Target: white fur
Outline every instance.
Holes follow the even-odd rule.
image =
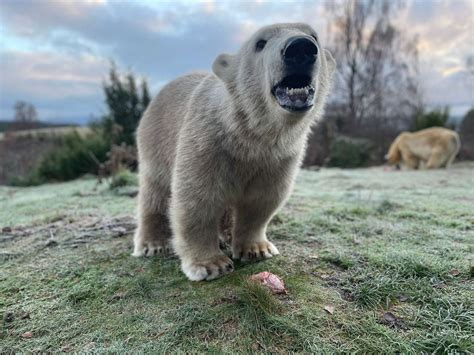
[[[277,249],[266,237],[266,226],[288,197],[305,150],[307,137],[313,124],[321,118],[335,63],[331,55],[319,45],[319,54],[312,72],[312,84],[316,90],[316,98],[312,109],[304,113],[291,113],[280,107],[272,93],[273,86],[283,79],[285,67],[280,53],[291,36],[317,36],[312,28],[304,24],[279,24],[265,27],[255,33],[235,55],[223,54],[218,56],[213,65],[213,73],[195,73],[177,79],[166,85],[150,105],[141,121],[137,134],[140,166],[139,226],[135,239],[135,250],[140,256],[150,243],[165,244],[173,233],[172,244],[181,261],[183,271],[190,280],[210,280],[232,270],[232,261],[219,250],[219,222],[225,210],[232,211],[233,220],[232,241],[232,255],[243,260],[266,258],[279,254]],[[260,38],[268,42],[261,52],[255,51],[255,44]]]

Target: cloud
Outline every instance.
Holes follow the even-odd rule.
[[[25,100],[33,103],[37,107],[40,118],[56,119],[61,120],[73,117],[86,117],[93,113],[98,113],[102,108],[101,82],[108,68],[108,62],[89,55],[76,56],[67,54],[44,52],[30,52],[8,51],[2,53],[2,61],[0,67],[0,75],[2,79],[2,84],[0,88],[0,117],[7,118],[12,116],[12,108],[16,100]]]
[[[5,0],[0,3],[1,18],[3,25],[2,35],[8,39],[1,55],[4,59],[0,65],[0,72],[3,77],[1,107],[2,113],[8,111],[15,99],[28,99],[39,103],[55,105],[53,100],[61,100],[62,96],[75,97],[85,103],[82,98],[96,95],[101,98],[100,81],[107,72],[107,59],[112,58],[124,68],[129,68],[148,77],[153,89],[158,89],[167,81],[179,75],[196,70],[209,70],[215,57],[221,52],[235,52],[243,41],[260,26],[277,21],[310,21],[312,16],[317,15],[321,4],[308,1],[290,4],[291,12],[288,11],[289,4],[265,2],[246,2],[235,5],[229,2],[218,1],[205,3],[158,3],[151,2],[87,1]],[[54,108],[38,112],[45,118],[57,117]],[[91,102],[90,107],[82,107],[73,114],[85,114],[97,105]]]
[[[469,80],[472,80],[465,69],[465,60],[468,55],[473,53],[474,43],[474,3],[470,0],[446,0],[428,1],[410,0],[398,20],[398,25],[409,33],[419,38],[419,50],[421,82],[423,86],[426,102],[431,106],[453,105],[453,113],[460,114],[468,107],[474,104],[472,89],[468,84]]]
[[[200,2],[110,1],[2,0],[0,4],[1,35],[3,44],[0,54],[1,95],[0,102],[0,119],[16,99],[29,99],[43,107],[43,118],[60,117],[74,117],[104,110],[102,105],[101,80],[108,72],[108,60],[113,58],[122,68],[130,69],[148,78],[154,93],[166,82],[179,75],[195,70],[209,70],[215,57],[221,52],[235,52],[243,41],[262,25],[278,22],[306,22],[314,26],[324,40],[327,26],[323,0],[290,2],[248,1],[243,2],[217,1]],[[468,0],[451,0],[425,1],[409,0],[398,22],[412,34],[419,34],[422,76],[428,101],[452,100],[456,97],[470,100],[465,87],[455,86],[457,81],[451,75],[462,73],[463,58],[473,47],[472,1]],[[74,113],[67,110],[68,104],[74,107]]]
[[[89,2],[43,1],[25,0],[19,1],[7,0],[2,3],[5,24],[11,35],[31,38],[49,43],[57,49],[93,53],[107,57],[116,58],[125,65],[130,65],[140,71],[152,72],[163,79],[169,79],[181,73],[196,69],[206,69],[210,67],[215,56],[224,51],[232,52],[237,50],[239,44],[260,26],[276,22],[295,21],[317,22],[318,26],[324,27],[321,21],[315,21],[320,10],[320,2],[315,3],[307,1],[291,3],[245,2],[234,5],[228,2],[178,3],[173,6],[154,7],[134,2]]]
[[[2,20],[6,25],[9,38],[8,45],[1,52],[0,74],[2,78],[0,103],[1,117],[5,118],[16,99],[25,99],[44,106],[48,103],[57,108],[64,97],[75,97],[85,105],[74,112],[68,112],[62,109],[38,109],[40,117],[50,119],[62,114],[69,116],[87,115],[97,108],[97,101],[102,101],[101,81],[108,71],[108,59],[112,58],[125,68],[129,68],[139,73],[146,73],[150,80],[152,88],[157,89],[165,82],[180,74],[197,69],[208,69],[216,55],[221,51],[232,51],[239,45],[232,35],[238,31],[238,22],[226,22],[219,18],[210,21],[200,16],[191,16],[189,20],[179,12],[190,12],[178,6],[169,11],[155,12],[148,7],[116,2],[109,6],[98,3],[22,1],[18,2],[7,1],[1,3]],[[32,44],[24,51],[17,51],[14,46],[28,38]],[[90,98],[89,104],[84,100],[85,96]]]
[[[7,1],[2,4],[3,19],[10,35],[22,38],[27,37],[58,50],[80,53],[85,52],[108,58],[114,58],[126,66],[130,66],[139,71],[152,72],[154,76],[164,79],[169,79],[184,71],[209,68],[214,57],[222,51],[233,51],[239,46],[235,35],[239,30],[240,25],[237,20],[221,16],[203,17],[202,8],[188,7],[179,3],[175,7],[158,10],[131,2],[114,2],[103,4],[75,2]]]

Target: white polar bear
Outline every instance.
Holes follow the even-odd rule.
[[[167,84],[149,106],[141,120],[137,133],[140,183],[138,214],[139,223],[134,239],[134,256],[148,256],[168,251],[171,234],[173,248],[180,258],[182,270],[190,280],[211,280],[233,270],[233,262],[219,249],[219,222],[225,211],[232,211],[232,255],[233,259],[252,260],[268,258],[278,254],[277,248],[267,239],[266,228],[272,217],[290,194],[295,176],[303,156],[311,125],[321,118],[335,63],[330,53],[323,48],[315,31],[305,23],[271,25],[260,29],[244,44],[236,55],[220,54],[213,64],[213,73],[196,73],[181,77]]]

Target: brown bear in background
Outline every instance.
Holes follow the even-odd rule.
[[[407,167],[413,169],[423,168],[430,169],[443,168],[441,167],[449,168],[458,153],[461,146],[459,136],[456,132],[445,128],[437,127],[433,127],[416,132],[404,132],[399,135],[392,144],[386,157],[387,161],[391,166],[402,162]]]

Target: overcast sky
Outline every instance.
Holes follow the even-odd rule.
[[[113,58],[122,69],[130,69],[149,80],[153,96],[163,84],[177,76],[195,70],[209,70],[213,60],[220,52],[234,52],[241,42],[260,26],[277,22],[306,22],[316,28],[324,42],[326,25],[323,1],[231,1],[210,1],[198,3],[194,1],[124,0],[95,0],[83,1],[61,0],[0,0],[0,119],[10,119],[13,115],[13,103],[20,98],[36,105],[40,119],[59,122],[87,122],[92,115],[99,116],[105,112],[101,83],[108,71],[109,59]],[[408,0],[396,22],[410,34],[419,36],[420,66],[426,102],[431,105],[450,105],[454,115],[463,114],[474,102],[472,79],[468,78],[464,64],[467,56],[474,53],[474,0]]]

